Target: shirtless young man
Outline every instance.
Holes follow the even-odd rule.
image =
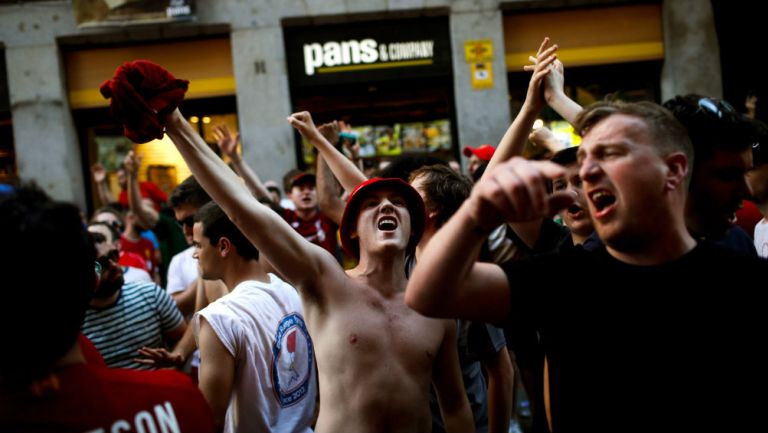
[[[406,247],[417,243],[423,227],[424,209],[418,194],[408,185],[398,180],[374,180],[360,185],[348,202],[342,227],[344,245],[359,249],[360,259],[357,267],[345,272],[328,252],[304,239],[274,212],[257,201],[239,179],[208,146],[177,110],[168,117],[167,131],[197,179],[237,226],[301,294],[309,329],[315,344],[318,366],[321,403],[316,432],[356,431],[428,432],[432,427],[428,402],[430,381],[435,385],[448,431],[466,432],[474,429],[471,415],[460,377],[453,320],[427,319],[406,306],[403,297],[407,281],[403,273]],[[308,112],[290,117],[290,123],[312,124]]]

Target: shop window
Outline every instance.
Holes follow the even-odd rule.
[[[117,197],[121,189],[116,172],[128,152],[132,149],[141,157],[141,163],[138,172],[139,181],[151,181],[167,194],[192,173],[175,146],[167,136],[160,140],[155,140],[141,144],[136,144],[127,139],[123,134],[122,128],[111,115],[108,108],[97,109],[75,110],[73,114],[85,155],[84,164],[89,180],[91,175],[88,167],[98,162],[104,166],[108,173],[107,178],[113,197]],[[197,128],[204,140],[218,153],[213,132],[214,125],[226,124],[234,135],[238,133],[234,96],[183,101],[180,109],[192,126]],[[98,205],[94,190],[91,198],[94,205]]]

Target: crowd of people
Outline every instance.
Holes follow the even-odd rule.
[[[703,95],[681,95],[664,102],[598,102],[583,108],[565,93],[564,69],[554,45],[546,37],[525,69],[532,72],[524,104],[498,144],[463,148],[469,162],[468,176],[435,157],[402,157],[371,176],[346,150],[338,121],[317,125],[309,112],[296,112],[286,119],[318,152],[313,170],[289,172],[285,180],[286,204],[275,181],[262,181],[238,151],[240,136],[222,125],[215,129],[217,153],[178,110],[187,83],[180,79],[161,109],[147,110],[112,91],[112,109],[134,138],[167,133],[193,174],[168,194],[137,178],[141,156],[129,151],[119,171],[120,195],[113,198],[103,166],[91,168],[101,206],[84,222],[76,206],[53,201],[31,182],[0,192],[0,262],[9,287],[2,325],[11,340],[0,364],[0,432],[104,431],[203,432],[369,432],[514,432],[746,430],[760,424],[765,357],[759,346],[764,327],[756,282],[768,269],[768,179],[767,127],[721,100]],[[567,147],[545,129],[533,130],[533,123],[547,104],[583,137],[578,147]],[[763,218],[745,230],[736,223],[744,201],[751,201]],[[158,65],[124,65],[121,74],[150,73],[176,79]],[[549,150],[545,159],[530,160],[520,157],[528,140]],[[46,247],[61,251],[54,260],[44,259]],[[146,87],[130,94],[157,98]]]

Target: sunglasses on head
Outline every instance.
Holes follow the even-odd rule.
[[[191,215],[181,220],[177,220],[177,222],[180,226],[185,227],[189,227],[191,228],[194,224],[194,217],[195,216]]]
[[[719,119],[722,119],[726,116],[733,116],[737,114],[736,110],[727,102],[719,99],[705,97],[697,100],[698,111],[706,113]]]

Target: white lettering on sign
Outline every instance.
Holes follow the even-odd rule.
[[[373,39],[368,38],[359,41],[355,40],[341,41],[343,42],[330,41],[323,44],[317,43],[312,43],[303,45],[305,70],[306,75],[311,76],[320,68],[328,68],[358,64],[365,64],[406,61],[417,59],[430,59],[434,57],[434,41],[429,40],[380,44]]]
[[[124,433],[128,432],[145,433],[182,433],[176,417],[171,403],[166,401],[163,405],[155,405],[153,408],[154,413],[144,410],[138,412],[134,417],[133,424],[121,419],[114,421],[108,429],[101,428],[90,431],[86,433]]]

